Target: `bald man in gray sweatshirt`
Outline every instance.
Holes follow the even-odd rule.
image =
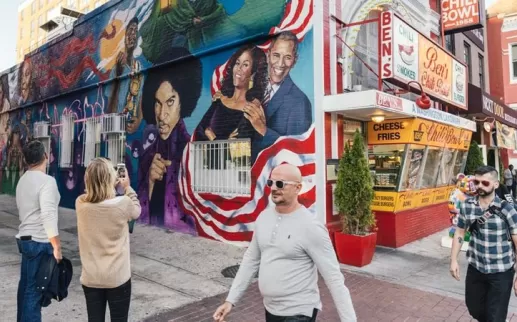
[[[319,271],[331,293],[341,321],[357,321],[350,294],[346,286],[326,227],[306,208],[297,201],[302,185],[302,177],[298,168],[288,164],[282,164],[274,169],[267,184],[272,190],[272,198],[275,208],[269,208],[263,211],[256,220],[255,231],[251,242],[244,256],[225,303],[220,306],[214,314],[214,321],[223,322],[232,309],[238,302],[252,281],[255,274],[259,270],[259,288],[264,300],[266,322],[315,322],[318,311],[322,309],[317,281]]]

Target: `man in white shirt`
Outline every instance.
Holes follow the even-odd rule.
[[[274,169],[267,184],[271,189],[272,200],[276,207],[264,210],[257,219],[252,240],[244,256],[225,303],[218,308],[213,317],[215,321],[222,322],[243,295],[258,270],[259,272],[259,287],[264,300],[266,322],[315,322],[318,311],[322,309],[318,285],[318,271],[322,275],[334,301],[341,321],[357,321],[349,291],[344,283],[344,277],[341,271],[326,226],[297,201],[302,185],[302,177],[298,168],[288,164],[282,164]]]
[[[43,145],[40,141],[31,141],[22,149],[25,161],[29,168],[20,179],[16,188],[16,200],[20,221],[19,232],[16,236],[19,250],[22,255],[20,278],[17,297],[17,322],[41,322],[41,305],[42,293],[36,289],[36,275],[44,254],[53,255],[59,263],[62,258],[60,240],[58,230],[58,208],[60,196],[55,179],[46,174],[48,158]]]

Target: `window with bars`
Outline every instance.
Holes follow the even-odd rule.
[[[251,192],[251,143],[250,139],[234,139],[232,140],[222,140],[206,142],[193,142],[190,147],[194,165],[193,170],[191,174],[193,178],[193,191],[199,193],[214,193],[220,195],[229,197],[242,196],[249,196]]]
[[[513,44],[512,43],[510,52],[511,66],[511,80],[517,82],[517,44]]]
[[[87,166],[91,160],[95,158],[100,156],[101,148],[101,137],[102,125],[101,118],[97,117],[93,117],[85,120],[83,126],[83,139],[83,165]]]
[[[102,133],[105,137],[104,144],[105,142],[105,152],[107,157],[111,160],[114,165],[121,163],[125,163],[125,146],[126,140],[125,135],[126,119],[124,115],[119,115],[114,113],[112,114],[107,114],[103,115],[102,122]]]
[[[51,152],[51,143],[50,130],[50,126],[49,122],[41,121],[37,122],[35,122],[34,125],[33,138],[39,141],[43,144],[45,152],[47,153],[47,156],[49,156]],[[48,174],[48,168],[49,164],[47,162],[47,168],[46,170]]]
[[[73,161],[73,151],[75,132],[75,126],[74,117],[70,114],[65,114],[61,116],[61,128],[59,142],[59,166],[62,168],[68,168],[72,167]]]

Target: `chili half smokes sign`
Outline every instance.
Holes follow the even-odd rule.
[[[380,65],[381,77],[403,87],[410,81],[416,81],[420,83],[427,94],[436,100],[467,110],[467,69],[465,65],[456,59],[431,40],[421,34],[406,23],[391,11],[385,11],[381,16],[379,44],[380,48]]]

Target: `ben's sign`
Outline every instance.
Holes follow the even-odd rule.
[[[409,82],[416,81],[420,83],[426,93],[434,99],[467,111],[467,97],[468,71],[466,65],[459,61],[436,43],[423,35],[404,21],[391,11],[382,12],[379,27],[379,40],[380,50],[379,68],[382,79],[387,79],[405,88]]]
[[[441,2],[442,22],[444,27],[444,31],[446,34],[466,31],[483,27],[483,15],[484,7],[479,0],[442,0]]]

